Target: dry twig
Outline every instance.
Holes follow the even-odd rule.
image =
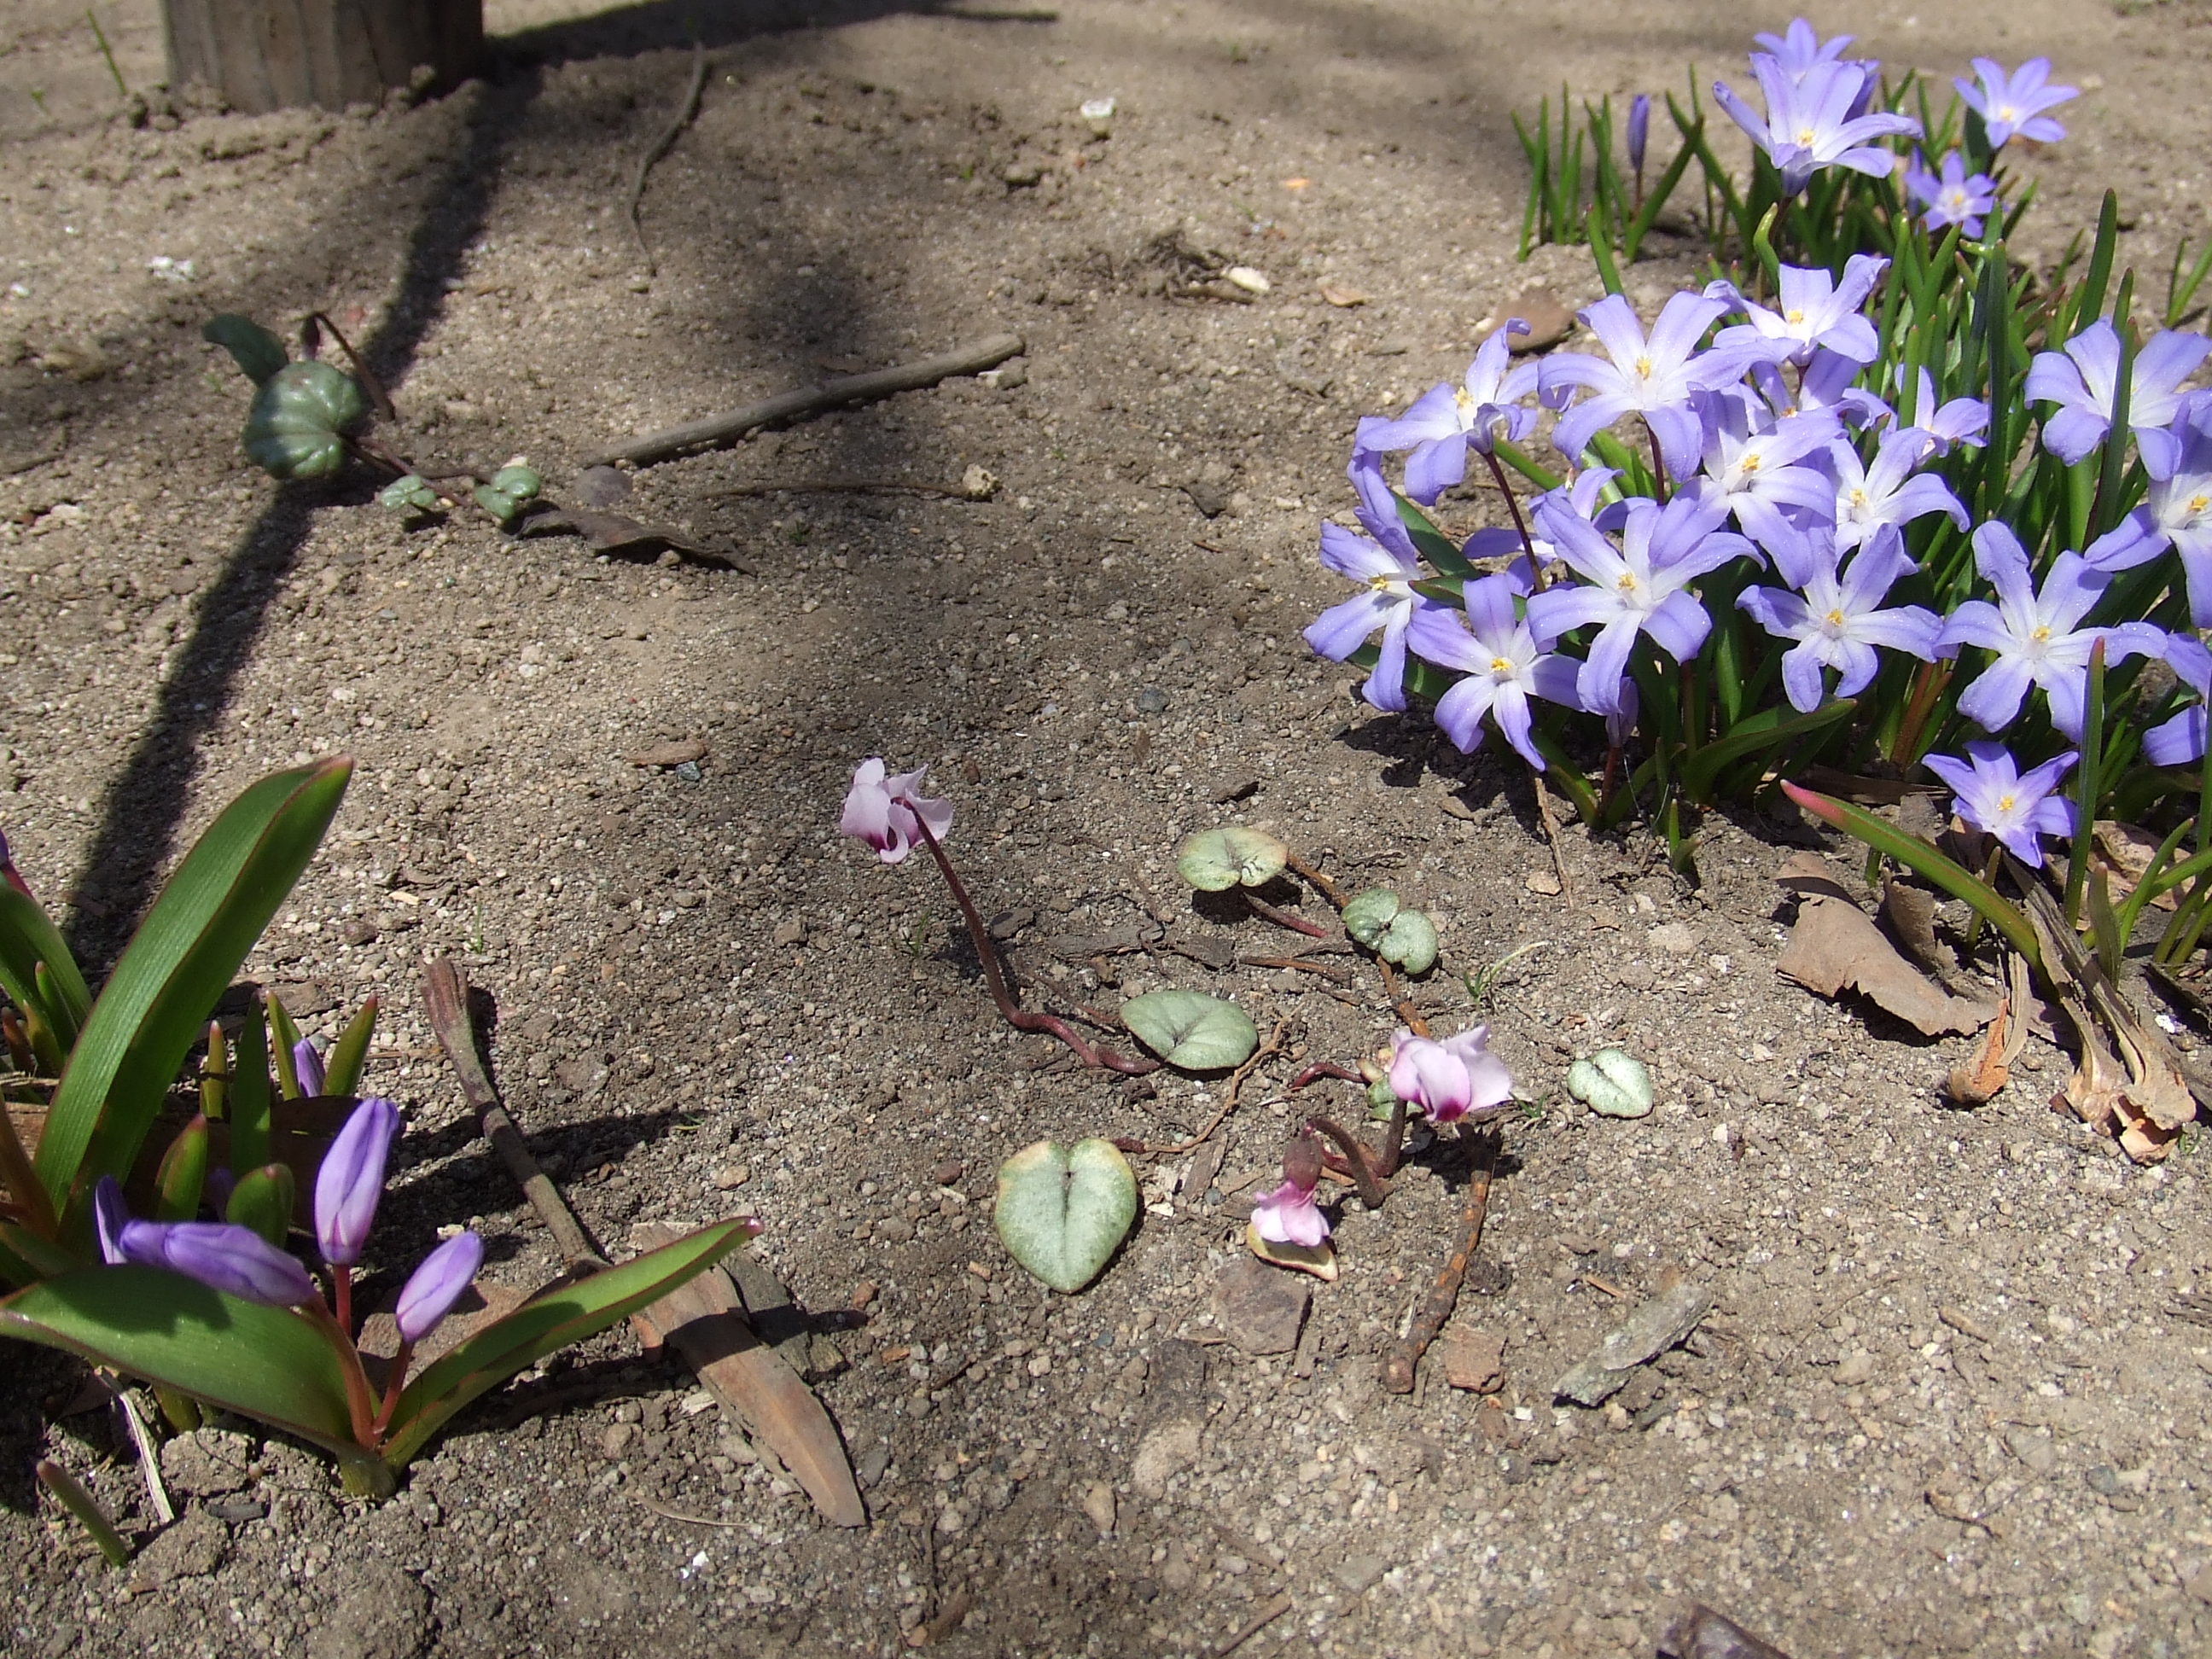
[[[1212,1135],[1238,1103],[1242,1087],[1249,1074],[1264,1060],[1282,1049],[1291,1029],[1290,1022],[1279,1022],[1272,1034],[1233,1073],[1225,1089],[1222,1104],[1205,1127],[1186,1140],[1170,1145],[1157,1146],[1147,1144],[1137,1149],[1144,1154],[1152,1156],[1175,1156],[1195,1149]]]
[[[1421,1356],[1451,1317],[1469,1265],[1480,1244],[1486,1218],[1488,1194],[1500,1139],[1496,1132],[1486,1132],[1480,1138],[1463,1208],[1461,1238],[1414,1316],[1407,1336],[1384,1351],[1380,1377],[1386,1390],[1398,1395],[1412,1392]]]
[[[1286,1593],[1279,1594],[1261,1607],[1236,1633],[1214,1650],[1215,1659],[1224,1659],[1294,1605],[1292,1597]]]

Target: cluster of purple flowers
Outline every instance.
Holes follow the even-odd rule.
[[[2203,335],[2159,332],[2133,358],[2126,419],[2150,489],[2118,529],[2036,570],[2009,527],[1992,520],[1973,532],[1974,565],[1990,597],[1957,603],[1948,616],[1889,596],[1917,572],[1905,532],[1932,514],[1968,529],[1968,509],[1931,466],[1958,447],[1981,447],[1990,410],[1964,396],[1938,405],[1931,377],[1868,386],[1882,349],[1868,313],[1887,262],[1858,254],[1840,272],[1783,266],[1771,307],[1720,282],[1671,297],[1648,331],[1626,298],[1613,295],[1579,313],[1601,350],[1514,362],[1515,319],[1485,340],[1462,386],[1438,385],[1396,418],[1361,421],[1350,466],[1360,530],[1323,525],[1322,562],[1363,586],[1306,630],[1316,651],[1343,660],[1380,632],[1379,656],[1362,692],[1379,709],[1403,708],[1409,654],[1459,675],[1436,708],[1437,725],[1465,751],[1479,745],[1486,723],[1538,769],[1534,701],[1606,717],[1616,746],[1638,714],[1631,664],[1643,640],[1682,666],[1698,657],[1714,623],[1700,590],[1722,570],[1771,572],[1778,582],[1727,581],[1742,613],[1783,641],[1783,692],[1800,712],[1866,690],[1887,652],[1934,663],[1972,646],[1988,659],[1959,697],[1960,711],[1994,736],[2008,728],[2034,691],[2057,733],[2080,743],[2090,654],[2162,657],[2201,698],[2212,683],[2212,658],[2197,641],[2128,617],[2092,621],[2116,574],[2176,550],[2197,626],[2212,626],[2212,393],[2183,389],[2212,349]],[[1765,118],[1717,89],[1792,189],[1824,166],[1887,172],[1895,155],[1869,143],[1917,126],[1869,108],[1876,67],[1841,56],[1847,37],[1822,43],[1800,21],[1752,59],[1768,105]],[[1528,530],[1479,530],[1463,549],[1478,569],[1453,607],[1417,591],[1426,573],[1382,471],[1385,456],[1405,453],[1403,494],[1425,507],[1464,477],[1468,457],[1532,435],[1541,410],[1557,413],[1551,437],[1573,476],[1535,501]],[[2112,322],[2100,320],[2033,362],[2024,393],[2042,409],[2044,447],[2070,465],[2110,439],[2123,348]],[[1973,744],[1967,760],[1930,760],[1957,792],[1960,815],[2039,864],[2039,836],[2065,829],[2063,803],[2047,798],[2075,757],[2063,754],[2024,773],[1996,744]],[[2070,96],[2039,59],[2014,74],[1978,59],[1978,83],[1959,83],[1994,147],[2063,136],[2043,111]],[[1598,434],[1626,420],[1650,446],[1656,496],[1623,494],[1620,473],[1592,463]],[[2203,754],[2208,719],[2197,706],[2145,735],[2148,759],[2175,766]],[[1989,211],[1952,156],[1939,179],[1946,214]]]

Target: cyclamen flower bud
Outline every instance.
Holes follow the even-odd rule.
[[[483,1261],[483,1240],[472,1231],[465,1231],[442,1243],[420,1263],[402,1288],[395,1310],[395,1322],[403,1341],[412,1344],[422,1340],[444,1319],[471,1284]]]
[[[224,1223],[161,1223],[133,1220],[125,1223],[119,1232],[119,1249],[127,1261],[173,1271],[241,1299],[272,1306],[294,1306],[318,1299],[319,1293],[302,1264],[244,1226]]]
[[[1316,1203],[1316,1194],[1322,1168],[1318,1146],[1310,1135],[1302,1135],[1286,1146],[1284,1156],[1284,1183],[1262,1195],[1255,1202],[1251,1225],[1260,1238],[1273,1243],[1313,1249],[1325,1243],[1330,1234],[1330,1224]]]
[[[350,1266],[359,1261],[380,1196],[390,1147],[401,1126],[397,1108],[387,1098],[370,1097],[362,1101],[335,1139],[318,1170],[313,1209],[318,1247],[325,1261],[333,1266]]]

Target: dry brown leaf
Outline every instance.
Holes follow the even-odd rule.
[[[718,1267],[699,1274],[650,1304],[645,1314],[650,1322],[679,1353],[710,1393],[780,1458],[832,1526],[855,1527],[866,1524],[866,1514],[836,1425],[795,1370],[763,1340],[748,1322],[728,1277]],[[657,1248],[682,1236],[680,1230],[660,1224],[642,1224],[631,1231],[632,1243],[642,1250]]]
[[[1780,973],[1821,995],[1832,998],[1846,988],[1854,989],[1928,1036],[1971,1033],[1979,1029],[1992,1010],[1954,996],[1929,981],[1907,963],[1871,920],[1854,904],[1837,897],[1813,896],[1802,899],[1797,923],[1776,967]]]
[[[1885,877],[1880,915],[1893,939],[1923,967],[1939,975],[1946,969],[1946,955],[1935,933],[1936,898],[1925,890],[1900,880],[1893,873]]]
[[[1662,1659],[1789,1659],[1787,1655],[1703,1604],[1694,1604],[1670,1623],[1657,1644]]]
[[[1952,1099],[1964,1105],[1978,1107],[1994,1097],[2009,1081],[2009,1066],[2006,1058],[2010,1001],[2002,1000],[1988,1028],[1984,1042],[1972,1059],[1953,1068],[1946,1081],[1946,1091]]]
[[[2099,863],[2107,872],[2111,897],[2116,903],[2125,899],[2141,884],[2161,842],[2160,838],[2137,825],[2101,819],[2096,823],[2093,845]],[[2179,890],[2170,889],[2149,901],[2152,907],[2172,911],[2179,903]]]
[[[1857,900],[1842,876],[1818,853],[1801,851],[1793,854],[1774,874],[1777,883],[1798,896],[1832,897],[1855,905]]]

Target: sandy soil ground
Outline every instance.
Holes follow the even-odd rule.
[[[1334,588],[1311,558],[1352,425],[1463,365],[1478,323],[1531,286],[1578,305],[1597,284],[1566,250],[1513,262],[1522,167],[1506,116],[1550,88],[1621,94],[1739,68],[1774,6],[1111,0],[1064,8],[644,4],[604,13],[495,0],[488,78],[422,106],[243,118],[162,100],[155,8],[102,4],[121,72],[154,106],[132,128],[73,2],[20,0],[0,21],[0,790],[16,860],[105,960],[198,825],[265,769],[344,749],[361,764],[337,831],[250,966],[321,1028],[374,988],[394,1006],[371,1080],[411,1114],[382,1246],[387,1278],[447,1220],[484,1228],[501,1281],[541,1281],[553,1253],[481,1146],[416,1010],[423,957],[453,951],[499,1000],[501,1073],[534,1144],[600,1234],[756,1210],[763,1257],[817,1313],[876,1287],[866,1325],[815,1342],[817,1389],[844,1430],[872,1513],[865,1530],[830,1530],[678,1370],[611,1335],[465,1417],[389,1505],[349,1506],[303,1453],[225,1430],[172,1451],[186,1516],[114,1576],[32,1497],[40,1448],[82,1472],[131,1529],[152,1531],[137,1474],[60,1362],[17,1350],[0,1382],[0,1530],[13,1556],[0,1646],[22,1655],[882,1653],[964,1593],[956,1654],[1206,1654],[1287,1595],[1243,1654],[1613,1656],[1647,1652],[1668,1607],[1703,1598],[1794,1654],[2195,1654],[2212,1646],[2203,1154],[2138,1171],[2044,1104],[2067,1062],[2039,1043],[2014,1087],[1971,1115],[1942,1109],[1932,1085],[1962,1054],[1779,982],[1777,867],[1801,829],[1714,821],[1692,888],[1643,840],[1566,836],[1561,892],[1520,769],[1364,711],[1297,632]],[[855,759],[931,765],[961,813],[952,842],[1036,997],[1087,1001],[1172,983],[1230,994],[1310,1057],[1352,1057],[1389,1035],[1378,986],[1240,963],[1285,938],[1181,892],[1170,854],[1193,827],[1261,820],[1348,879],[1386,879],[1440,915],[1449,963],[1417,995],[1448,1026],[1477,1016],[1458,977],[1529,943],[1483,1008],[1527,1091],[1461,1326],[1504,1344],[1501,1391],[1381,1393],[1374,1359],[1445,1252],[1467,1169],[1435,1147],[1381,1212],[1345,1207],[1343,1279],[1314,1290],[1298,1346],[1279,1353],[1216,1316],[1255,1186],[1293,1121],[1286,1051],[1207,1146],[1146,1164],[1142,1227],[1089,1292],[1045,1295],[990,1237],[991,1170],[1038,1136],[1181,1137],[1212,1116],[1219,1084],[1127,1092],[999,1026],[930,872],[882,867],[834,830]],[[629,510],[731,547],[741,568],[595,558],[575,539],[507,540],[480,520],[406,531],[356,484],[278,489],[238,453],[244,386],[197,328],[225,308],[286,326],[313,307],[337,316],[395,387],[417,451],[489,465],[526,452],[560,489],[607,440],[1010,328],[1026,338],[1021,374],[951,383],[636,475]],[[2117,185],[2147,271],[2207,226],[2200,106],[2212,36],[2200,6],[2028,3],[1820,12],[1895,68],[2045,54],[2084,90],[2068,142],[2039,158],[2045,257]],[[1554,1407],[1550,1383],[1634,1302],[1679,1273],[1711,1285],[1716,1315],[1603,1412]],[[1663,1104],[1640,1123],[1589,1117],[1560,1088],[1569,1059],[1615,1042],[1651,1060]],[[695,30],[714,56],[704,107],[645,194],[651,276],[623,210],[630,174],[684,87]],[[1252,304],[1177,298],[1184,247],[1224,251],[1271,281]],[[996,498],[726,492],[847,478],[953,486],[975,465],[1004,480]],[[1647,311],[1694,271],[1678,242],[1629,273]],[[631,758],[678,741],[704,746],[690,776]],[[1103,141],[1077,106],[1118,100]]]

